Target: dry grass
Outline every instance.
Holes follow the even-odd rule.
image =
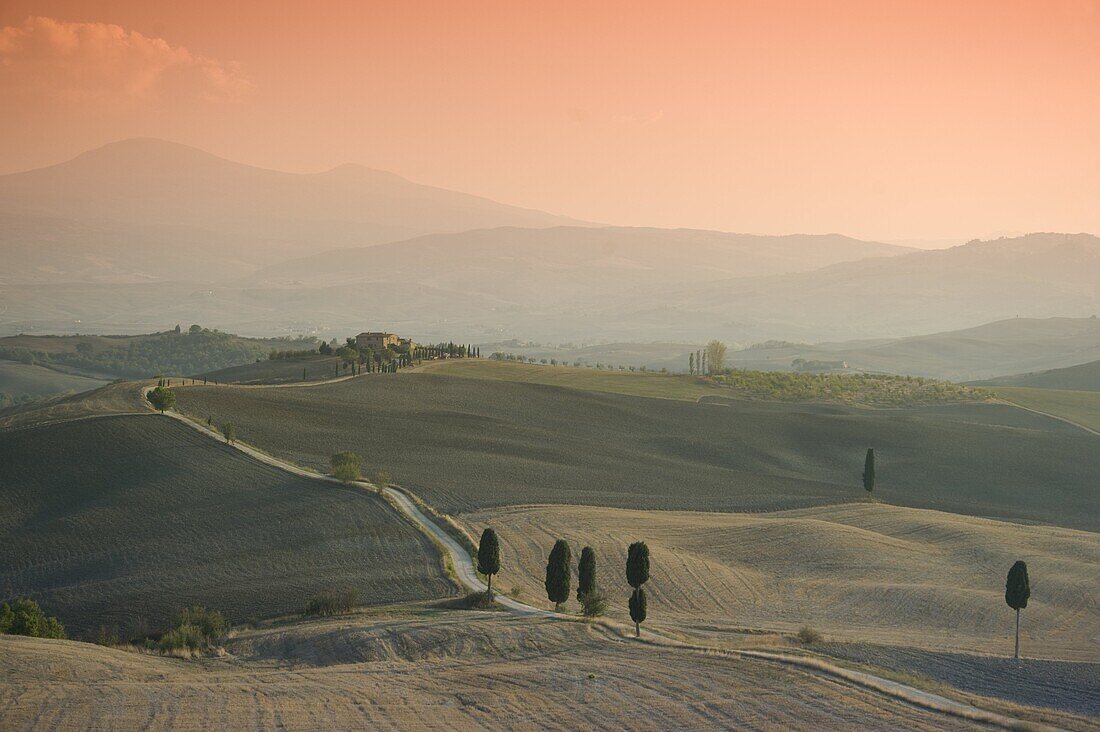
[[[461,516],[475,533],[491,524],[501,537],[503,553],[500,586],[520,586],[526,598],[550,607],[542,587],[547,552],[557,537],[569,539],[576,555],[585,544],[597,550],[600,582],[612,602],[608,616],[626,621],[628,589],[623,574],[626,547],[641,538],[651,546],[653,567],[648,596],[651,624],[699,638],[746,628],[793,633],[807,624],[831,639],[855,639],[948,650],[1007,653],[1012,649],[1013,614],[1003,601],[1004,575],[1017,557],[1028,561],[1033,583],[1033,598],[1023,616],[1023,648],[1028,655],[1055,658],[1099,660],[1100,610],[1094,587],[1100,572],[1100,535],[1052,527],[1028,526],[873,503],[798,510],[761,515],[640,511],[558,506],[534,506],[494,509]]]
[[[496,613],[454,612],[427,617],[381,616],[330,619],[244,632],[228,644],[229,658],[186,661],[153,657],[69,642],[0,637],[0,727],[7,729],[76,729],[106,727],[160,729],[262,729],[406,728],[691,729],[738,728],[775,729],[965,729],[969,723],[924,710],[808,672],[769,663],[624,642],[610,642],[582,624],[507,617]]]
[[[997,387],[992,390],[997,396],[1020,406],[1058,416],[1089,429],[1100,432],[1100,391],[1079,391],[1010,387]]]

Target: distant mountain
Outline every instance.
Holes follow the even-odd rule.
[[[696,321],[710,323],[712,331],[732,337],[745,322],[771,332],[773,338],[815,339],[900,336],[970,327],[978,323],[1017,317],[1085,316],[1100,313],[1100,238],[1087,234],[1042,234],[972,243],[944,250],[914,252],[898,257],[869,259],[839,264],[811,272],[709,283],[703,286],[672,288],[660,293],[654,305],[691,313]],[[604,317],[631,318],[629,304],[607,312]]]
[[[1100,318],[1014,318],[967,329],[896,339],[810,344],[773,342],[729,353],[727,360],[733,365],[744,368],[771,370],[791,370],[794,359],[847,362],[849,369],[931,377],[959,381],[974,381],[1027,370],[1048,369],[1100,358]]]
[[[267,267],[246,280],[253,285],[337,286],[352,283],[381,283],[393,281],[453,290],[457,297],[473,293],[522,305],[540,301],[562,303],[569,298],[602,297],[609,293],[744,277],[808,271],[841,261],[902,255],[913,249],[835,235],[762,236],[687,229],[570,226],[535,229],[509,227],[425,236],[378,246],[332,251]]]
[[[976,385],[991,386],[1008,386],[1079,391],[1100,391],[1100,359],[1070,367],[1008,376],[977,382]]]
[[[483,198],[411,182],[394,174],[349,164],[318,174],[290,174],[232,162],[187,146],[154,139],[134,139],[110,144],[52,167],[0,176],[0,246],[6,255],[0,283],[78,281],[221,280],[249,273],[258,266],[339,247],[370,245],[430,233],[509,225],[535,227],[580,223],[568,218],[502,204]]]

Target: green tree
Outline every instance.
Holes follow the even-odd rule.
[[[555,609],[560,611],[561,607],[568,599],[570,592],[571,573],[570,575],[571,553],[569,545],[565,540],[559,539],[555,543],[549,555],[546,567],[545,584],[548,599],[555,603]]]
[[[1008,573],[1006,583],[1005,600],[1009,607],[1016,611],[1016,626],[1014,659],[1020,659],[1019,651],[1020,645],[1019,641],[1020,611],[1026,608],[1031,593],[1027,567],[1025,561],[1019,560],[1013,564]]]
[[[704,362],[707,374],[714,375],[721,373],[724,368],[724,363],[727,351],[727,346],[723,343],[717,340],[711,340],[707,345],[704,354]]]
[[[362,458],[358,454],[348,451],[337,453],[332,455],[330,459],[332,470],[332,475],[339,480],[343,482],[351,482],[357,480],[361,477]]]
[[[235,442],[237,438],[237,433],[235,425],[231,422],[227,422],[223,424],[221,431],[227,443],[231,444]]]
[[[689,353],[689,374],[694,376],[695,370],[695,362],[694,353]]]
[[[583,603],[586,595],[596,591],[597,587],[596,582],[596,559],[593,547],[586,546],[582,550],[578,566],[578,576],[577,599]]]
[[[636,627],[636,637],[640,637],[640,624],[646,620],[647,614],[647,597],[644,588],[639,587],[633,591],[629,603],[630,616]]]
[[[865,466],[862,478],[864,487],[867,492],[871,493],[875,486],[875,455],[874,448],[868,448],[865,460]]]
[[[63,625],[56,617],[47,616],[36,602],[30,599],[17,599],[10,604],[6,603],[0,605],[0,633],[33,637],[63,639],[67,637]]]
[[[477,570],[486,576],[488,581],[487,596],[488,601],[492,603],[492,577],[500,571],[500,551],[499,542],[496,532],[491,528],[486,528],[483,532],[478,548],[478,563]]]
[[[176,400],[175,394],[170,388],[159,386],[150,390],[147,397],[152,406],[161,412],[173,408]]]

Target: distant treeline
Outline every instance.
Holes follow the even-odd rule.
[[[75,350],[52,353],[25,348],[0,346],[0,358],[28,364],[56,365],[127,378],[143,378],[163,374],[197,374],[252,362],[269,357],[273,344],[277,343],[300,349],[312,349],[315,343],[314,338],[251,339],[193,325],[188,331],[176,330],[122,339],[118,346],[98,348],[88,341],[77,342]]]

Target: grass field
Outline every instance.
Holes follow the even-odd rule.
[[[64,373],[36,365],[0,360],[0,393],[16,398],[26,395],[32,397],[40,397],[69,392],[80,392],[102,386],[106,381],[73,374]]]
[[[42,425],[81,418],[140,412],[146,412],[148,407],[139,396],[140,383],[136,382],[117,382],[86,392],[32,402],[0,410],[0,430]]]
[[[1017,558],[1027,560],[1033,583],[1032,599],[1023,615],[1022,642],[1025,654],[1040,657],[1100,661],[1100,608],[1094,590],[1100,571],[1100,536],[1090,532],[1006,523],[931,511],[864,503],[757,515],[626,510],[568,506],[532,506],[495,509],[462,516],[474,535],[493,525],[502,541],[502,568],[497,585],[507,591],[519,586],[523,600],[549,608],[543,584],[547,555],[556,538],[569,540],[575,558],[586,544],[596,549],[600,582],[613,604],[610,616],[628,623],[626,601],[631,591],[624,578],[626,547],[633,541],[646,540],[652,553],[652,578],[647,587],[652,626],[710,640],[746,628],[793,633],[806,624],[830,638],[1011,655],[1014,614],[1003,601],[1005,573]],[[579,612],[579,605],[572,597],[566,608]]]
[[[537,503],[587,504],[616,507],[730,511],[762,511],[865,500],[860,479],[866,447],[875,446],[879,458],[877,497],[891,503],[971,514],[1041,521],[1094,530],[1100,527],[1099,499],[1092,489],[1100,469],[1096,437],[1069,425],[1002,404],[973,404],[891,410],[744,401],[716,405],[605,394],[534,384],[450,377],[425,372],[360,378],[304,388],[185,387],[178,392],[178,408],[200,418],[235,422],[242,439],[297,463],[326,471],[330,454],[346,449],[361,453],[370,469],[385,468],[400,483],[449,514],[495,506]]]
[[[1008,387],[996,387],[991,390],[1000,398],[1027,408],[1058,416],[1096,431],[1100,432],[1100,391],[1079,391]]]
[[[644,372],[628,372],[559,366],[550,367],[541,365],[483,359],[456,359],[425,364],[418,370],[451,376],[485,380],[541,384],[595,392],[692,401],[705,396],[729,395],[729,390],[715,385],[701,378],[679,375]]]
[[[227,644],[229,658],[187,662],[62,641],[0,637],[0,727],[7,729],[68,728],[305,729],[660,729],[970,729],[972,724],[797,669],[767,663],[626,642],[610,642],[581,624],[506,617],[498,613],[453,612],[422,617],[358,617],[245,631]]]
[[[262,464],[169,418],[150,415],[103,418],[0,433],[0,600],[30,595],[80,637],[95,634],[101,624],[125,634],[162,628],[180,608],[196,603],[221,610],[233,621],[301,611],[310,597],[328,588],[356,588],[364,605],[445,596],[456,591],[444,574],[436,547],[377,495],[297,477]]]
[[[231,367],[203,374],[207,379],[224,383],[259,384],[271,384],[301,382],[304,369],[307,381],[328,379],[334,377],[334,367],[341,366],[341,359],[337,357],[316,356],[307,358],[264,360]]]

